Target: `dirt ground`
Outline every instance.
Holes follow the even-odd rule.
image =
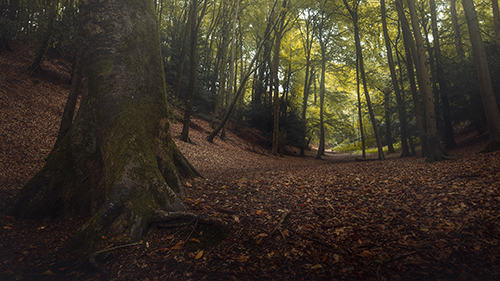
[[[254,130],[246,129],[230,133],[226,142],[216,138],[212,145],[204,139],[209,131],[208,123],[194,117],[190,135],[195,144],[189,144],[176,140],[177,145],[201,174],[201,178],[186,180],[187,196],[183,199],[189,211],[200,216],[187,224],[174,228],[164,224],[154,225],[140,243],[120,245],[103,237],[104,248],[88,257],[76,257],[64,252],[64,245],[87,219],[82,217],[50,222],[22,220],[6,216],[0,216],[0,280],[500,280],[500,152],[483,154],[478,152],[486,145],[486,137],[465,129],[457,136],[459,147],[450,151],[451,160],[425,164],[424,159],[415,157],[402,159],[395,155],[389,155],[386,161],[355,162],[356,155],[329,153],[321,160],[315,160],[311,151],[307,158],[298,158],[292,148],[285,157],[274,157]],[[30,54],[22,44],[13,44],[14,52],[0,53],[0,207],[4,206],[15,194],[42,166],[54,142],[69,89],[69,67],[65,62],[52,61],[44,65],[45,73],[31,75],[27,70],[31,59]],[[216,219],[223,223],[226,229],[224,233],[203,224],[205,218]],[[173,137],[180,135],[181,124],[172,122]]]

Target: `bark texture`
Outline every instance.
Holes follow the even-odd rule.
[[[481,36],[481,33],[475,8],[472,0],[462,0],[462,2],[467,21],[470,36],[474,54],[474,59],[477,72],[482,99],[486,117],[489,136],[489,144],[485,151],[500,150],[500,113],[493,89],[486,54]]]
[[[83,44],[79,62],[85,83],[73,83],[72,87],[84,87],[82,100],[79,110],[71,127],[42,170],[33,177],[7,206],[6,213],[22,218],[49,219],[81,215],[91,217],[73,238],[68,246],[69,250],[86,251],[91,250],[101,236],[138,240],[145,234],[150,223],[160,216],[161,212],[178,211],[186,209],[177,195],[184,192],[181,182],[181,175],[194,176],[196,172],[176,147],[170,135],[163,70],[153,2],[137,0],[125,1],[113,0],[107,1],[87,0],[81,2],[80,9]]]
[[[423,38],[420,29],[414,0],[408,0],[415,41],[417,48],[418,62],[420,66],[418,70],[421,74],[421,82],[419,84],[426,116],[427,139],[428,143],[429,154],[427,157],[427,161],[431,162],[445,159],[442,153],[443,149],[442,149],[437,131],[435,110],[430,78],[426,64],[426,57],[423,45]]]

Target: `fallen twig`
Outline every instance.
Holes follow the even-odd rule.
[[[275,233],[276,231],[281,229],[281,227],[285,220],[289,218],[291,214],[292,213],[288,210],[284,210],[283,214],[280,219],[280,220],[274,228],[270,233],[269,236],[272,237]]]

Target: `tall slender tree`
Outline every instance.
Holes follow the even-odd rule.
[[[358,18],[358,8],[360,1],[356,0],[353,1],[352,7],[348,4],[347,0],[343,0],[344,4],[348,11],[352,19],[354,27],[354,31],[356,50],[357,56],[359,60],[359,68],[363,85],[365,97],[367,104],[370,116],[371,121],[375,136],[378,150],[378,160],[384,160],[385,158],[379,134],[379,132],[375,116],[372,106],[370,97],[368,92],[367,81],[365,72],[364,63],[361,45],[359,33]]]
[[[450,12],[452,21],[452,25],[454,36],[455,47],[458,59],[458,60],[461,64],[465,59],[465,51],[464,51],[462,42],[461,37],[460,30],[456,8],[456,0],[450,0]]]
[[[197,51],[196,53],[198,42],[198,32],[203,18],[205,14],[208,0],[205,0],[201,14],[197,20],[197,10],[198,0],[192,0],[191,5],[194,7],[190,11],[190,30],[191,28],[190,36],[191,34],[190,43],[190,66],[188,88],[186,99],[186,102],[184,114],[183,127],[180,138],[183,141],[191,143],[189,136],[189,129],[194,97],[195,87],[197,72],[197,59],[196,61]]]
[[[407,136],[407,121],[406,110],[404,102],[401,96],[401,94],[397,79],[392,51],[391,42],[389,35],[387,26],[387,22],[385,0],[381,0],[381,9],[383,29],[384,38],[387,52],[387,57],[390,71],[391,75],[391,79],[394,91],[396,98],[400,123],[401,141],[401,149],[402,147],[401,157],[407,157],[411,155],[408,149]]]
[[[402,0],[397,0],[395,3],[398,14],[399,21],[400,21],[403,34],[405,53],[406,59],[405,59],[408,76],[408,80],[410,85],[410,90],[413,102],[418,133],[421,143],[421,156],[424,157],[428,155],[428,146],[427,135],[425,130],[423,113],[425,113],[425,108],[420,107],[420,101],[415,80],[415,76],[417,77],[418,84],[421,84],[421,72],[419,71],[419,67],[416,48],[412,36],[410,27],[405,15],[403,7]],[[414,64],[417,71],[417,75],[415,75],[414,69]]]
[[[445,77],[444,69],[442,60],[441,55],[440,36],[438,28],[437,19],[437,14],[435,0],[430,0],[431,22],[433,41],[434,56],[436,65],[436,75],[437,81],[439,85],[439,91],[443,113],[444,133],[445,138],[446,148],[451,148],[456,147],[456,144],[453,131],[451,112],[449,99],[448,86]]]
[[[482,99],[486,117],[489,136],[489,145],[482,151],[494,151],[500,149],[500,113],[493,89],[486,54],[481,36],[481,33],[474,4],[472,0],[462,0],[462,3],[467,20],[468,27],[474,54],[474,59],[477,72]]]
[[[278,74],[280,58],[280,50],[282,37],[286,26],[285,22],[285,18],[287,13],[287,0],[283,0],[281,9],[277,19],[278,23],[275,29],[274,50],[274,55],[273,60],[271,66],[271,74],[273,94],[273,135],[272,152],[274,155],[278,154],[278,147],[280,130],[279,121],[280,114],[279,103],[279,81]]]

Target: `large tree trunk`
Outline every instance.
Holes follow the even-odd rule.
[[[438,161],[444,159],[442,152],[442,149],[437,131],[435,110],[434,106],[433,95],[431,87],[431,83],[426,64],[426,57],[424,48],[423,39],[420,29],[416,9],[414,0],[408,0],[415,41],[417,48],[419,66],[419,70],[421,74],[421,80],[420,89],[425,109],[426,117],[427,136],[429,152],[427,159],[428,162]]]
[[[176,147],[170,136],[165,86],[159,39],[156,29],[156,17],[152,1],[89,0],[81,2],[80,11],[83,44],[80,61],[86,83],[81,83],[83,98],[77,115],[70,129],[41,171],[36,174],[6,207],[7,214],[23,218],[48,219],[81,215],[91,217],[70,242],[69,249],[85,251],[93,248],[100,237],[120,237],[137,241],[146,233],[149,225],[164,211],[180,211],[186,209],[177,195],[184,193],[180,175],[195,176],[195,171]]]
[[[484,151],[491,151],[500,149],[500,113],[493,89],[488,65],[487,61],[486,54],[481,36],[477,17],[474,5],[472,0],[462,0],[462,2],[467,20],[469,32],[474,54],[474,59],[477,72],[482,99],[486,117],[489,136],[489,143]]]
[[[406,109],[400,91],[397,79],[390,40],[388,32],[387,24],[386,19],[386,10],[385,1],[381,0],[381,7],[383,30],[384,36],[387,52],[387,57],[391,75],[391,79],[396,97],[396,99],[398,106],[398,113],[400,122],[401,138],[402,150],[401,157],[407,157],[411,155],[408,149],[407,138],[407,124]]]

